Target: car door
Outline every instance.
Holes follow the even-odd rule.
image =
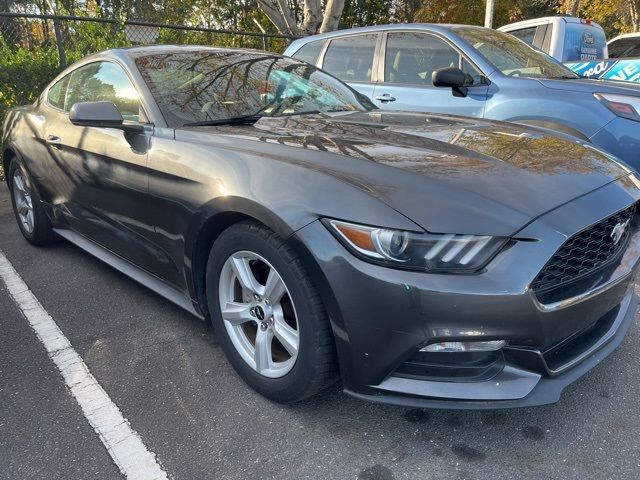
[[[55,136],[50,133],[54,131],[60,131],[68,121],[68,116],[64,111],[64,97],[69,77],[68,74],[60,79],[47,90],[39,102],[31,121],[33,135],[22,139],[24,143],[21,149],[23,156],[28,160],[29,173],[37,179],[38,193],[44,203],[51,204],[60,203],[61,192],[67,190],[66,179],[60,172],[61,152]]]
[[[380,109],[445,113],[469,116],[482,117],[487,96],[487,85],[478,71],[450,42],[434,34],[412,31],[392,31],[384,34],[380,56],[381,64],[378,69],[380,82],[374,87],[373,100]],[[475,83],[469,86],[467,95],[463,97],[455,97],[450,88],[435,87],[432,83],[432,75],[435,70],[448,67],[457,67],[470,74]]]
[[[374,86],[372,79],[374,72],[374,59],[379,37],[378,33],[367,33],[334,38],[327,44],[320,64],[321,68],[348,84],[356,90],[369,98],[373,98]]]
[[[72,125],[67,114],[75,103],[91,101],[111,101],[116,105],[126,122],[139,122],[142,113],[144,123],[146,116],[141,108],[138,95],[129,78],[121,66],[108,60],[85,64],[71,73],[66,87],[64,109],[46,128],[45,140],[54,154],[55,164],[52,174],[56,179],[56,197],[53,203],[57,211],[66,221],[70,228],[117,254],[143,267],[151,265],[156,254],[148,238],[154,227],[144,222],[148,188],[147,160],[151,126],[146,133],[131,133],[115,128],[85,127]]]

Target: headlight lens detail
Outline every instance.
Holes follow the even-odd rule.
[[[508,239],[503,237],[453,234],[441,234],[421,233],[375,227],[328,219],[323,219],[324,224],[354,253],[371,261],[397,268],[435,272],[474,272],[483,267],[504,246]]]
[[[640,97],[630,96],[626,95],[598,93],[593,95],[617,116],[637,121],[640,121]]]

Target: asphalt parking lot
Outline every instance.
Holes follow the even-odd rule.
[[[560,479],[610,478],[633,479],[640,478],[640,356],[640,325],[636,322],[621,347],[607,360],[565,392],[560,402],[554,406],[506,411],[470,411],[414,410],[369,404],[345,396],[338,385],[298,406],[282,406],[270,403],[246,387],[227,364],[210,327],[64,241],[46,248],[33,248],[22,239],[13,218],[5,185],[0,188],[0,249],[81,356],[91,372],[171,479],[348,479],[371,480],[448,478],[459,479],[511,478]],[[4,284],[0,284],[0,479],[123,479],[107,451]]]

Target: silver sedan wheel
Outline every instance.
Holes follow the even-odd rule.
[[[241,251],[233,254],[225,262],[221,271],[219,285],[219,302],[222,316],[226,330],[234,346],[245,362],[257,372],[268,378],[279,378],[287,374],[294,367],[300,344],[300,335],[297,317],[291,296],[279,273],[261,255],[248,251]]]
[[[13,175],[13,194],[19,221],[26,232],[30,234],[34,231],[34,213],[32,199],[26,186],[24,178],[21,171],[18,168]]]

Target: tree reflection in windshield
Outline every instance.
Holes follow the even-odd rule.
[[[292,115],[307,113],[324,113],[342,111],[364,111],[375,108],[349,87],[333,77],[304,62],[272,55],[247,52],[219,51],[203,49],[142,56],[136,59],[136,64],[169,124],[173,126],[181,126],[188,123],[213,121],[259,114],[271,116]]]
[[[505,75],[521,77],[544,78],[579,78],[575,73],[553,58],[542,52],[537,50],[509,34],[493,30],[459,26],[451,29],[477,50],[491,63]]]

